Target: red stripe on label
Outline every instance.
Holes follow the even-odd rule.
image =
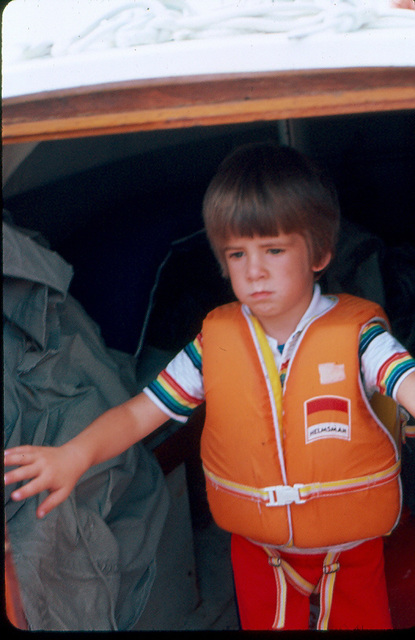
[[[348,404],[346,400],[340,398],[332,397],[320,397],[307,402],[307,416],[318,411],[327,410],[334,410],[343,412],[348,413]]]

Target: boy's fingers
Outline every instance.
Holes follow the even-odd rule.
[[[37,510],[37,514],[38,518],[42,518],[46,515],[61,503],[67,498],[67,494],[65,490],[61,489],[50,493],[46,499],[40,504]]]
[[[44,480],[36,477],[28,483],[12,492],[11,496],[13,500],[20,500],[28,498],[48,489],[48,487]]]
[[[4,455],[4,462],[5,466],[26,465],[32,463],[34,459],[35,450],[31,447],[22,446],[7,450],[5,450]]]
[[[14,483],[33,478],[36,474],[35,468],[34,470],[32,466],[23,466],[8,472],[4,476],[4,482],[6,486]]]

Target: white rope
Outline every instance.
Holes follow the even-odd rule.
[[[294,39],[304,38],[323,31],[348,32],[369,28],[415,27],[415,11],[378,6],[380,0],[249,0],[212,2],[212,0],[136,0],[116,9],[97,20],[81,33],[66,40],[47,44],[42,51],[35,47],[27,47],[20,53],[23,58],[43,56],[61,56],[85,51],[115,48],[129,48],[142,45],[175,41],[263,33],[285,34],[287,38]]]

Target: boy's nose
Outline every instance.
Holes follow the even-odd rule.
[[[248,258],[247,265],[247,276],[249,280],[255,280],[264,277],[265,273],[264,267],[260,259],[255,256],[251,256],[253,257]]]

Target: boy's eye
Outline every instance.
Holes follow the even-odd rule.
[[[275,248],[269,248],[268,251],[270,253],[273,255],[275,255],[279,254],[283,252],[283,249]]]
[[[228,254],[228,258],[230,259],[234,258],[235,259],[241,258],[244,254],[244,252],[242,251],[234,251]]]

